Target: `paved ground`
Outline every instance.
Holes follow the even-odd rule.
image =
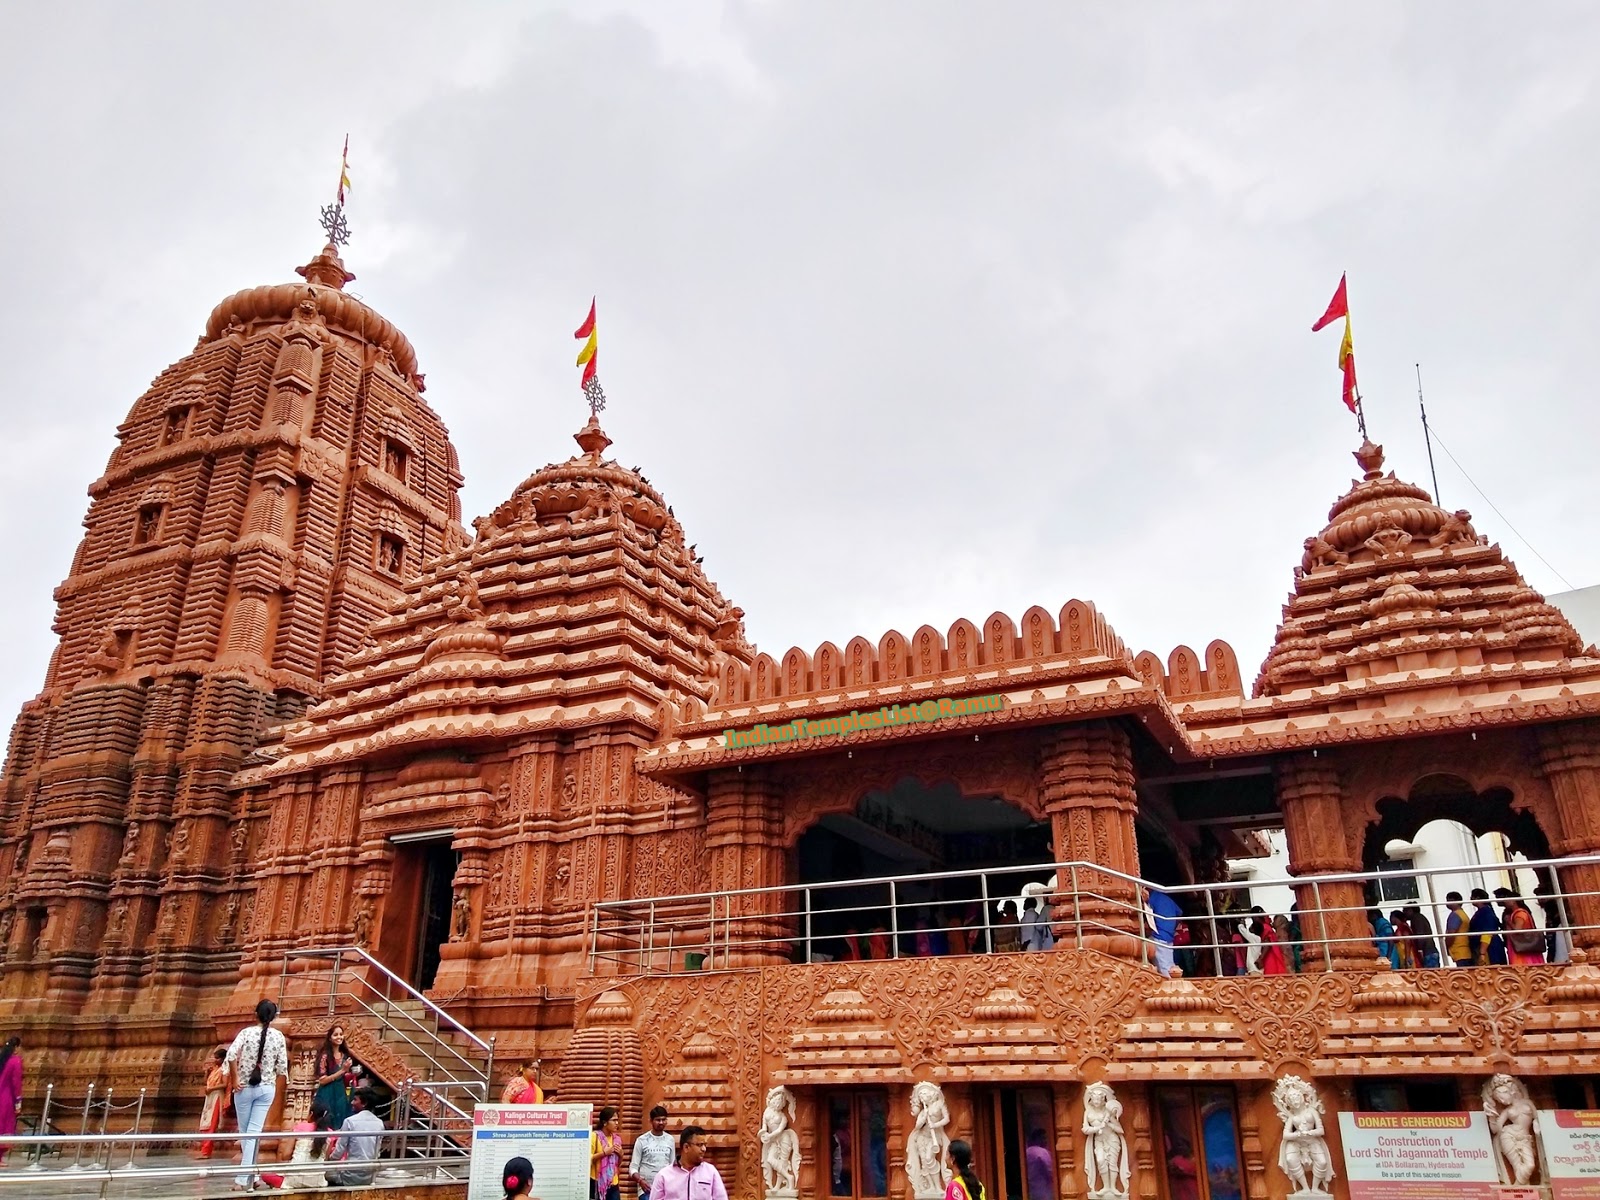
[[[59,1163],[47,1158],[42,1169],[33,1169],[14,1155],[0,1171],[0,1200],[64,1200],[93,1197],[108,1200],[209,1200],[242,1197],[231,1185],[238,1166],[232,1162],[196,1163],[185,1154],[139,1156],[135,1169],[126,1168],[126,1159],[115,1165],[115,1178],[106,1179],[104,1173],[87,1169],[73,1172],[70,1158]],[[415,1186],[427,1178],[424,1171],[379,1178],[373,1188]],[[301,1190],[311,1194],[354,1195],[354,1189],[311,1188],[303,1184]],[[164,1176],[163,1170],[192,1168],[204,1165],[206,1175]],[[256,1195],[282,1194],[271,1188],[261,1188]],[[321,1184],[319,1175],[301,1177]],[[272,1164],[262,1164],[262,1169],[271,1172]]]

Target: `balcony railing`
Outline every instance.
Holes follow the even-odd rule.
[[[1446,894],[1460,890],[1468,919],[1481,909],[1468,898],[1474,888],[1488,892],[1495,929],[1465,932],[1481,966],[1565,960],[1574,945],[1600,944],[1600,854],[1553,859],[1177,886],[1158,885],[1090,862],[1068,862],[847,880],[598,903],[592,907],[589,953],[591,974],[651,975],[860,958],[903,958],[942,954],[1004,952],[1044,938],[1037,926],[1048,926],[1053,944],[1110,950],[1165,968],[1170,952],[1186,975],[1230,975],[1283,970],[1325,970],[1387,958],[1392,966],[1454,966]],[[1249,912],[1252,889],[1292,888],[1296,903],[1281,913]],[[1152,914],[1148,890],[1166,894],[1183,912],[1176,920]],[[1002,919],[1007,902],[1021,918],[1029,896],[1042,916],[1033,925]],[[1388,917],[1397,909],[1416,928],[1392,929]],[[1537,888],[1521,896],[1517,881],[1532,876]],[[1281,914],[1289,927],[1281,933],[1271,919]],[[1383,924],[1368,921],[1372,909],[1379,909]],[[1512,903],[1493,893],[1509,889]]]

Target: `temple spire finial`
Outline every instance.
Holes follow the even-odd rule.
[[[348,149],[349,137],[346,133],[342,155],[340,173],[335,203],[322,207],[320,217],[320,223],[328,238],[329,246],[336,249],[349,243],[349,227],[344,212],[346,191],[352,186],[348,173]]]
[[[1364,435],[1362,444],[1358,450],[1353,452],[1353,456],[1364,471],[1365,480],[1374,480],[1381,477],[1384,460],[1383,446],[1374,443]]]

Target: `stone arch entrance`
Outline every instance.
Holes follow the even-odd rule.
[[[1450,914],[1449,895],[1469,898],[1478,887],[1492,893],[1501,888],[1526,899],[1538,925],[1546,924],[1537,896],[1551,894],[1554,883],[1548,872],[1516,867],[1516,862],[1550,858],[1549,838],[1532,809],[1520,806],[1510,788],[1498,785],[1477,788],[1459,775],[1435,772],[1415,780],[1404,797],[1389,795],[1378,801],[1363,838],[1362,866],[1370,875],[1364,901],[1393,920],[1397,910],[1410,927],[1417,926],[1419,916],[1425,921],[1424,932],[1442,932]],[[1399,873],[1412,868],[1436,873],[1417,877]]]
[[[1404,797],[1389,795],[1377,801],[1375,818],[1367,823],[1362,852],[1363,870],[1376,871],[1387,858],[1386,848],[1395,841],[1412,843],[1423,828],[1437,821],[1457,821],[1477,836],[1497,832],[1506,837],[1508,854],[1519,854],[1530,860],[1550,857],[1550,840],[1531,809],[1518,806],[1510,788],[1494,785],[1479,791],[1460,776],[1440,773],[1419,778]]]
[[[797,836],[791,856],[791,879],[807,889],[814,958],[873,958],[975,952],[989,945],[982,931],[993,920],[1000,901],[1020,896],[1028,885],[1044,885],[1051,881],[1054,853],[1051,825],[999,795],[968,794],[952,779],[931,783],[909,774],[860,795],[853,808],[824,812]],[[990,921],[983,918],[987,899]]]

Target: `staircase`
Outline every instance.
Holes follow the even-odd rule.
[[[443,1135],[445,1141],[470,1139],[473,1105],[492,1101],[493,1039],[482,1040],[360,947],[292,951],[285,956],[280,984],[280,1005],[300,1014],[310,999],[328,1019],[344,1019],[348,1043],[356,1057],[396,1093],[393,1127],[427,1130]]]

